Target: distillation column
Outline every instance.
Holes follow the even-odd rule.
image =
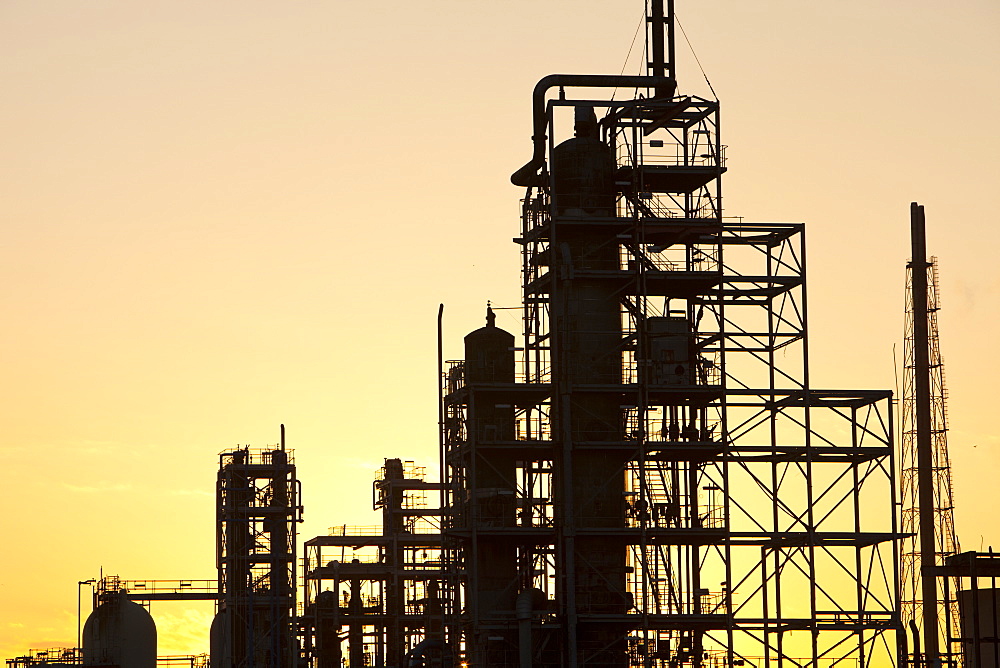
[[[622,338],[620,297],[615,283],[606,279],[600,272],[616,272],[620,266],[618,241],[602,228],[588,225],[589,220],[615,216],[615,162],[609,146],[600,140],[593,107],[575,107],[575,136],[552,149],[552,174],[555,220],[567,219],[553,228],[553,270],[557,276],[573,276],[570,280],[558,281],[551,294],[553,349],[553,429],[560,436],[562,452],[555,473],[556,513],[562,515],[562,539],[557,544],[557,562],[562,565],[569,614],[567,620],[570,646],[582,649],[582,660],[604,665],[626,665],[623,632],[604,624],[577,626],[576,612],[591,615],[621,615],[627,610],[625,549],[603,537],[577,535],[579,530],[625,527],[624,468],[629,456],[621,450],[578,447],[623,440],[620,400]]]
[[[217,564],[219,572],[219,611],[212,625],[212,662],[238,668],[291,668],[296,655],[292,621],[295,610],[295,523],[301,520],[296,474],[290,451],[285,450],[282,436],[282,445],[274,450],[252,451],[248,448],[221,454],[217,485]]]
[[[465,336],[464,380],[467,387],[476,388],[469,399],[466,426],[471,446],[469,473],[473,479],[468,492],[473,496],[469,501],[473,530],[478,533],[477,548],[471,558],[470,568],[472,576],[467,597],[478,630],[473,653],[483,661],[503,663],[507,657],[494,638],[512,639],[501,629],[513,613],[517,593],[517,551],[507,531],[515,526],[515,461],[509,452],[490,445],[514,440],[514,408],[509,402],[487,388],[513,384],[515,380],[514,336],[496,326],[493,310],[488,308],[486,325]]]

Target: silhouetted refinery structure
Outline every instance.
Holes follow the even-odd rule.
[[[524,329],[516,336],[499,328],[489,307],[485,325],[465,336],[463,357],[441,368],[439,477],[434,482],[410,462],[388,458],[375,483],[375,506],[383,514],[380,530],[342,528],[296,546],[301,494],[291,451],[241,449],[220,455],[217,491],[217,582],[130,582],[107,577],[96,583],[93,611],[83,634],[83,648],[37,652],[7,661],[10,668],[63,664],[152,668],[156,665],[155,627],[143,601],[200,598],[218,601],[209,656],[173,659],[227,668],[448,667],[754,668],[912,665],[995,665],[995,605],[976,604],[974,630],[994,643],[963,655],[969,639],[951,637],[932,655],[907,642],[900,611],[901,532],[894,456],[892,395],[889,391],[816,389],[809,374],[804,225],[787,223],[749,223],[722,217],[722,178],[726,170],[718,102],[677,92],[672,2],[648,1],[646,76],[550,75],[537,83],[532,98],[532,157],[511,179],[524,190],[520,234]],[[956,555],[924,572],[925,579],[996,591],[976,584],[999,573],[990,555]]]

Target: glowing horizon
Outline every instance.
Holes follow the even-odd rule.
[[[519,305],[518,198],[507,178],[530,156],[530,91],[536,80],[552,72],[618,73],[626,59],[643,3],[514,2],[495,5],[440,0],[433,11],[396,0],[377,6],[335,2],[246,8],[235,3],[63,1],[54,5],[12,0],[2,9],[0,79],[9,95],[0,112],[8,132],[0,181],[4,202],[7,364],[2,479],[6,502],[0,636],[3,658],[76,643],[76,583],[105,571],[129,579],[214,579],[214,478],[220,450],[273,444],[284,422],[305,491],[305,538],[342,523],[369,525],[370,478],[384,457],[403,456],[436,470],[436,310],[445,302],[445,358],[459,356],[463,333],[480,325],[487,298],[500,307]],[[722,103],[722,142],[727,144],[726,215],[809,222],[811,352],[815,387],[892,388],[894,343],[901,344],[909,201],[927,207],[929,252],[940,257],[943,304],[941,332],[947,372],[957,525],[967,549],[999,540],[991,510],[1000,499],[991,475],[1000,464],[1000,438],[992,429],[988,384],[1000,366],[972,337],[994,331],[1000,320],[1000,282],[992,268],[1000,227],[996,225],[999,92],[989,85],[1000,62],[1000,8],[983,0],[967,0],[942,12],[937,4],[845,1],[832,8],[775,0],[750,6],[731,0],[705,5],[678,0],[678,15]],[[155,604],[163,654],[208,652],[203,606]],[[684,42],[678,45],[680,91],[712,96]],[[498,324],[519,333],[520,313],[498,309]],[[625,68],[640,69],[641,41]]]

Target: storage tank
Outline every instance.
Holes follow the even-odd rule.
[[[154,620],[145,608],[129,599],[127,591],[121,590],[102,595],[102,601],[87,619],[83,631],[83,665],[88,666],[100,666],[113,665],[122,668],[156,668],[157,638]]]
[[[210,629],[210,665],[215,666],[226,666],[231,665],[232,661],[231,653],[229,650],[230,644],[227,640],[226,636],[230,629],[228,610],[221,608],[213,618]]]

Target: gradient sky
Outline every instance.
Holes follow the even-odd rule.
[[[1,435],[0,658],[75,642],[76,583],[104,571],[130,579],[214,578],[214,476],[220,450],[274,444],[283,421],[304,482],[306,538],[337,524],[373,524],[369,481],[385,456],[436,466],[435,319],[438,302],[446,303],[446,356],[460,356],[462,333],[481,325],[485,301],[509,307],[519,303],[518,190],[507,179],[530,155],[529,91],[544,74],[639,72],[642,35],[625,62],[642,10],[639,0],[358,1],[6,0],[0,4],[0,183],[3,382]],[[677,0],[678,15],[722,104],[723,143],[727,144],[726,213],[757,221],[808,222],[812,375],[814,387],[893,388],[893,347],[902,358],[903,292],[910,201],[926,205],[930,252],[940,258],[944,310],[940,317],[948,384],[957,527],[965,550],[1000,545],[999,437],[993,401],[1000,363],[991,344],[1000,325],[1000,129],[1000,6],[993,0],[839,0]],[[159,603],[160,653],[207,652],[207,609]],[[681,91],[710,95],[684,42],[678,47]],[[519,313],[501,310],[498,325],[519,332]]]

